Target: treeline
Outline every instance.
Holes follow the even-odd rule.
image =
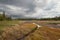
[[[8,17],[4,14],[0,14],[0,21],[7,20],[11,20],[11,17]]]
[[[35,18],[18,18],[15,20],[60,20],[60,15],[58,18],[57,16],[53,18],[39,18],[41,19]]]
[[[60,20],[60,17],[50,18],[43,18],[39,19],[33,18],[24,18],[12,19],[12,18],[7,16],[4,14],[0,14],[0,21],[7,20]]]
[[[60,17],[55,17],[53,18],[43,18],[39,19],[33,18],[19,18],[16,20],[57,20],[55,21],[60,20]]]
[[[60,20],[60,17],[55,17],[53,18],[42,18],[39,20]]]
[[[60,20],[60,17],[48,18],[43,18],[39,19],[33,18],[20,18],[12,19],[11,16],[7,16],[5,15],[5,11],[3,11],[3,14],[0,14],[0,21],[7,20]]]

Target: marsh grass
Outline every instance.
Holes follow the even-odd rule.
[[[6,23],[5,21],[6,24],[3,23],[4,25],[9,24],[7,23],[13,24],[17,23],[16,26],[14,26],[2,28],[4,30],[2,31],[1,29],[0,34],[0,40],[16,40],[22,37],[28,33],[36,27],[36,25],[32,25],[34,24],[28,22],[22,23],[21,21],[21,24],[19,20],[19,22],[15,21],[11,22],[13,21],[9,21]],[[36,30],[35,31],[24,38],[22,39],[25,40],[56,40],[60,39],[60,28],[55,28],[44,26],[42,26],[42,27]],[[44,23],[44,22],[43,21],[43,23]]]
[[[4,21],[0,21],[0,30],[6,27],[10,27],[13,26],[19,22],[15,20],[11,21],[8,21],[6,20]]]

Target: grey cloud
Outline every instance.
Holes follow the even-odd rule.
[[[57,4],[52,1],[43,9],[49,11],[55,8]]]
[[[6,5],[10,5],[13,6],[11,5],[18,7],[22,7],[30,9],[26,11],[27,14],[31,14],[28,12],[33,12],[35,7],[34,3],[33,5],[33,0],[0,0],[0,4],[1,4],[5,5],[1,7],[5,8],[2,10],[6,9],[4,10],[7,10],[8,13],[8,9],[9,10],[13,11],[11,9],[6,7]]]
[[[23,7],[28,7],[30,4],[30,6],[33,5],[33,0],[0,0],[0,3],[5,4],[18,6]]]
[[[59,12],[57,12],[59,9],[56,9],[57,7],[56,6],[57,5],[55,1],[57,1],[57,3],[59,2],[57,0],[54,1],[54,0],[53,1],[51,0],[51,2],[49,4],[46,4],[44,3],[45,1],[43,0],[44,2],[41,2],[42,4],[39,3],[39,4],[37,4],[38,2],[37,3],[34,3],[34,0],[0,0],[0,10],[5,10],[7,13],[8,14],[12,16],[13,15],[13,16],[16,16],[16,17],[19,16],[20,18],[25,18],[26,17],[26,18],[30,18],[31,17],[32,18],[54,17],[54,16],[60,16],[60,13]],[[39,9],[36,9],[36,8],[39,8]],[[57,11],[54,10],[56,9]],[[39,0],[42,1],[42,0]],[[20,9],[20,8],[22,8]],[[18,15],[16,16],[16,15]],[[48,0],[49,1],[49,0]],[[59,5],[58,5],[59,6]],[[41,9],[41,10],[40,10]]]

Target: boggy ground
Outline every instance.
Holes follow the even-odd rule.
[[[8,27],[4,28],[1,34],[0,35],[0,40],[59,40],[60,38],[60,28],[53,27],[49,27],[46,25],[50,23],[46,22],[45,24],[45,22],[39,21],[36,22],[35,20],[34,23],[36,23],[41,26],[43,26],[37,29],[37,26],[32,23],[34,22],[25,22],[27,21],[22,22],[18,21],[20,22],[17,24],[14,25],[16,26]]]

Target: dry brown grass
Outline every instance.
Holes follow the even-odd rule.
[[[42,27],[40,28],[33,33],[24,39],[28,40],[30,40],[26,38],[31,38],[31,40],[56,40],[60,39],[60,30],[55,28],[51,29],[53,28],[46,27]]]
[[[0,36],[0,40],[16,40],[22,37],[28,33],[37,26],[35,25],[34,25],[31,23],[24,23],[20,24],[16,24],[16,26],[15,26],[4,28],[3,32]],[[60,39],[60,28],[47,27],[44,26],[40,28],[36,30],[34,30],[36,31],[30,34],[24,38],[22,39],[25,40],[56,40]]]

